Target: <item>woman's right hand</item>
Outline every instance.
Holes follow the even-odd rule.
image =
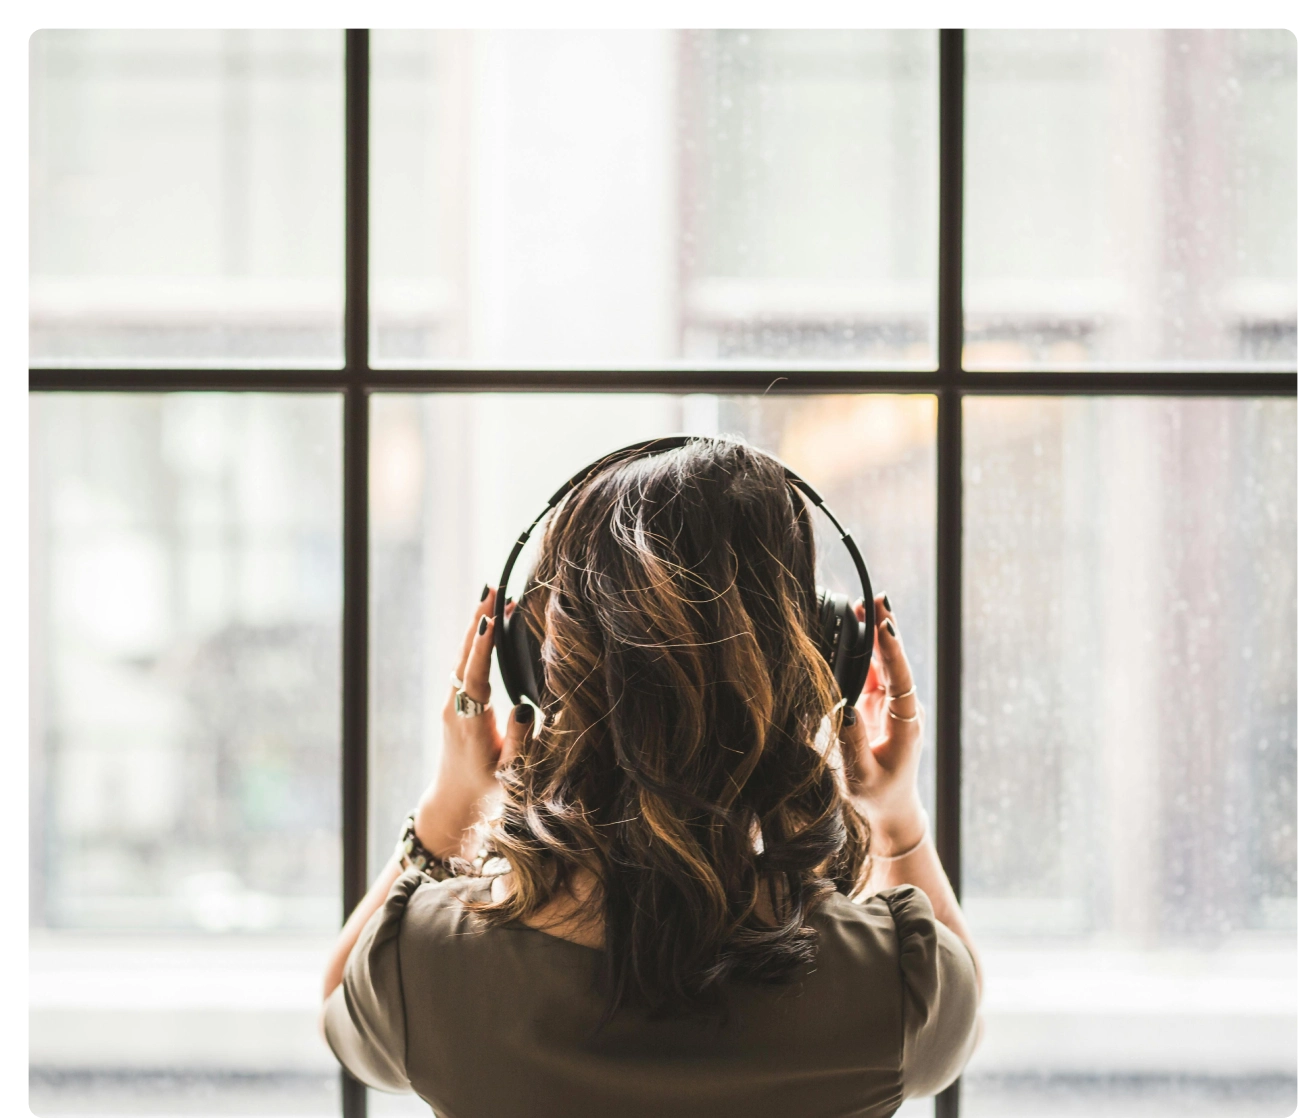
[[[456,711],[455,696],[459,689],[454,682],[449,687],[443,714],[443,742],[439,771],[423,793],[416,808],[415,834],[423,846],[436,856],[467,856],[466,847],[473,839],[473,829],[494,796],[501,790],[495,774],[509,764],[533,727],[532,706],[525,704],[512,710],[502,734],[491,708],[475,716],[462,716]],[[454,673],[468,698],[484,704],[491,700],[490,668],[494,646],[494,614],[496,589],[485,586],[465,636]],[[506,616],[513,610],[513,603],[506,603]]]
[[[892,611],[885,605],[886,594],[875,597],[876,628],[874,653],[862,696],[851,712],[845,711],[840,739],[848,794],[871,825],[873,851],[885,857],[910,848],[922,839],[926,825],[917,787],[924,710],[913,691],[913,676]],[[864,604],[856,605],[858,619],[865,620]]]

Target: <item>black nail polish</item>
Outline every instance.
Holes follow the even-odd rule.
[[[515,708],[514,715],[515,721],[521,723],[531,722],[533,718],[530,705],[525,704],[520,704]]]
[[[854,726],[857,720],[857,712],[855,708],[851,706],[846,706],[843,711],[842,722],[843,726]]]
[[[487,616],[481,618],[477,631],[479,636],[485,634],[488,624]]]
[[[882,603],[885,609],[892,613],[892,608],[888,597],[885,592],[882,597]]]
[[[481,593],[480,598],[480,602],[485,600],[490,592],[490,588],[489,584],[484,584]]]
[[[891,618],[884,619],[884,625],[890,635],[894,638],[896,637],[896,630]]]

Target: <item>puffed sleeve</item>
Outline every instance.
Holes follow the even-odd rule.
[[[342,981],[325,1002],[325,1035],[337,1060],[358,1079],[370,1087],[389,1092],[408,1092],[412,1090],[406,1071],[406,1024],[398,936],[409,896],[428,878],[412,868],[396,879],[384,903],[368,920],[346,962]]]
[[[977,1043],[979,1034],[977,1013],[978,998],[977,979],[972,956],[962,941],[947,927],[935,919],[928,897],[914,886],[906,885],[881,892],[888,905],[896,927],[903,992],[904,1037],[902,1059],[902,1074],[904,1097],[933,1095],[948,1086],[960,1073]]]

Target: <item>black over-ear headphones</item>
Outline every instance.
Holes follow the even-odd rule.
[[[502,677],[512,703],[517,705],[525,698],[539,708],[543,670],[541,651],[519,608],[505,616],[507,584],[516,561],[539,521],[590,475],[614,463],[676,449],[687,444],[693,436],[676,435],[639,442],[613,452],[586,466],[562,485],[539,514],[517,540],[501,574],[495,600],[495,647]],[[854,705],[864,686],[874,645],[875,608],[868,572],[854,539],[825,505],[818,493],[792,470],[780,463],[790,487],[800,492],[832,521],[851,557],[860,580],[865,610],[865,622],[858,621],[849,598],[818,586],[814,641],[828,662],[846,705]]]

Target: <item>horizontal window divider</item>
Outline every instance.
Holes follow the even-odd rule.
[[[445,392],[648,392],[730,394],[770,393],[777,394],[853,392],[932,393],[950,387],[963,394],[1069,395],[1298,396],[1298,373],[1291,371],[1159,370],[1149,371],[962,371],[953,376],[935,371],[801,369],[784,374],[768,370],[682,368],[619,370],[368,369],[355,374],[343,369],[34,368],[29,370],[29,391],[341,391],[353,386],[369,391]]]
[[[29,373],[30,391],[243,391],[342,390],[355,385],[369,391],[484,392],[570,392],[787,393],[873,390],[890,392],[933,393],[944,383],[936,371],[810,370],[782,373],[770,370],[680,369],[595,370],[477,369],[372,369],[356,376],[344,370],[271,369],[33,368]]]
[[[957,388],[965,395],[998,394],[1030,395],[1051,394],[1078,395],[1281,396],[1298,394],[1298,373],[1292,371],[1153,370],[1111,371],[962,371],[957,380]]]
[[[943,384],[937,371],[814,369],[800,369],[785,373],[768,369],[653,368],[625,370],[526,370],[446,369],[437,370],[371,369],[366,381],[369,388],[390,390],[495,391],[652,392],[724,394],[830,392],[865,390],[908,393],[935,393]]]
[[[128,391],[158,392],[173,391],[342,391],[357,379],[341,369],[207,368],[101,368],[57,367],[29,369],[29,391],[80,391],[85,392]]]

